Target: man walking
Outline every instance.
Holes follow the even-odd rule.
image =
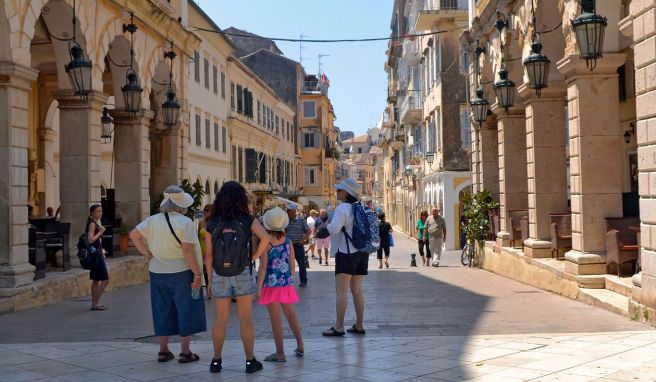
[[[289,224],[285,230],[287,238],[293,243],[295,259],[299,267],[299,272],[300,282],[299,287],[307,287],[307,267],[304,247],[303,245],[309,236],[311,231],[305,219],[297,216],[297,205],[289,203],[287,207],[287,212],[289,219]]]
[[[441,257],[442,247],[447,233],[445,219],[440,216],[440,210],[437,208],[432,208],[432,214],[426,220],[424,234],[428,239],[430,250],[432,253],[432,265],[438,268]]]

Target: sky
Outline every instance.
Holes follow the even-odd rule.
[[[202,8],[220,28],[225,29],[232,26],[266,37],[298,38],[302,34],[309,39],[389,37],[393,0],[253,0],[247,1],[225,0],[196,0]],[[337,118],[334,124],[344,131],[352,131],[359,135],[377,124],[386,105],[387,89],[387,76],[384,70],[386,58],[387,41],[343,43],[303,43],[302,62],[307,73],[313,74],[318,72],[318,54],[327,55],[321,59],[323,69],[330,81],[329,96],[333,104]],[[299,61],[299,43],[285,42],[275,42],[288,58]]]

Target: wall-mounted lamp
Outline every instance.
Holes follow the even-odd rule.
[[[635,125],[632,123],[630,123],[630,129],[627,130],[623,135],[625,143],[628,144],[631,142],[631,138],[634,134],[635,136]]]

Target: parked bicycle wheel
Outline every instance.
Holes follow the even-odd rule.
[[[463,249],[461,255],[461,262],[463,266],[468,266],[470,262],[471,258],[470,249],[471,248],[469,243],[467,243]]]

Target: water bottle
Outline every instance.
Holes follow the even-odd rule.
[[[199,299],[200,297],[200,289],[202,288],[198,287],[200,288],[191,288],[191,295],[192,299]]]

